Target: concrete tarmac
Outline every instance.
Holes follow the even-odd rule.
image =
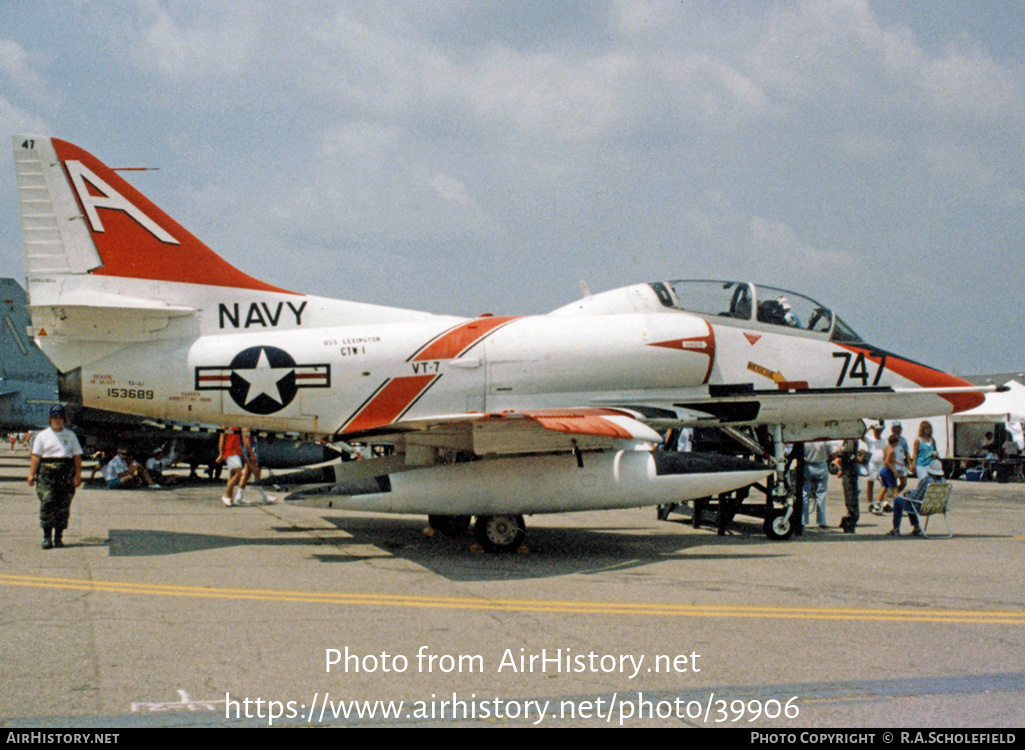
[[[89,483],[75,497],[65,549],[41,550],[36,494],[26,485],[27,453],[1,449],[0,462],[0,727],[297,726],[722,726],[750,728],[845,727],[1022,727],[1025,723],[1025,485],[955,482],[950,518],[955,537],[947,541],[889,537],[890,518],[864,514],[857,535],[843,535],[837,528],[843,505],[839,482],[832,480],[828,500],[830,529],[813,528],[791,542],[768,541],[757,520],[740,516],[727,537],[683,522],[658,522],[653,508],[528,517],[528,553],[496,556],[473,551],[472,540],[425,536],[425,518],[331,511],[276,503],[227,508],[220,502],[221,484],[200,482],[169,489],[114,491]]]

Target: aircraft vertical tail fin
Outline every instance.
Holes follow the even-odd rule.
[[[279,293],[287,291],[259,281],[230,265],[112,170],[85,150],[60,139],[36,136],[14,136],[14,148],[23,235],[23,259],[28,277],[90,274],[107,277],[192,284]]]

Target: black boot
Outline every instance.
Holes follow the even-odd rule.
[[[63,530],[55,530],[53,542],[53,546],[57,548],[63,548],[64,546],[63,540],[62,538]]]
[[[41,547],[45,550],[50,549],[55,545],[52,539],[52,528],[44,527],[43,531],[44,535],[43,540]]]

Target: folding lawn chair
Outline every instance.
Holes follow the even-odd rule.
[[[924,535],[928,537],[927,529],[930,517],[934,515],[942,515],[947,528],[947,534],[933,538],[952,538],[952,532],[947,518],[947,514],[952,486],[949,482],[936,482],[929,485],[926,489],[924,497],[920,500],[905,498],[909,505],[908,514],[917,514],[920,518],[924,518],[924,522],[921,527]]]

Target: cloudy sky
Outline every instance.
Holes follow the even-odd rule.
[[[112,166],[160,167],[129,177],[149,197],[235,265],[257,277],[298,291],[445,313],[537,314],[573,301],[583,280],[595,291],[646,281],[686,278],[745,279],[802,292],[832,307],[870,342],[962,374],[1025,369],[1025,31],[1023,0],[956,1],[840,0],[717,2],[622,0],[435,0],[431,2],[68,2],[0,0],[0,132],[54,135],[79,144]],[[23,278],[12,156],[8,145],[0,150],[0,275]]]

